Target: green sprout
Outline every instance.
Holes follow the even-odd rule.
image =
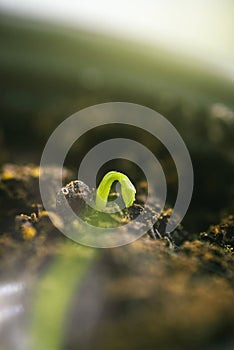
[[[115,181],[119,181],[121,185],[121,192],[123,200],[127,208],[131,206],[134,202],[135,198],[136,189],[127,176],[119,172],[115,171],[109,171],[103,178],[97,190],[96,195],[96,209],[101,211],[102,210],[106,207],[109,193],[112,185]]]

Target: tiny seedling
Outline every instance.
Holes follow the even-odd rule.
[[[134,202],[135,198],[136,189],[127,176],[122,173],[115,171],[109,171],[103,178],[97,190],[96,195],[96,209],[101,211],[102,210],[106,208],[109,193],[112,185],[115,181],[119,181],[121,185],[121,192],[123,200],[127,208],[131,206]]]

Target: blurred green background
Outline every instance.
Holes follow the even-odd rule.
[[[192,203],[184,222],[192,230],[203,230],[225,212],[231,212],[234,207],[233,167],[234,105],[233,93],[234,89],[232,65],[233,49],[231,42],[231,1],[225,1],[222,6],[217,1],[187,5],[184,1],[160,3],[147,2],[142,8],[142,2],[136,2],[135,6],[119,4],[119,12],[109,6],[103,11],[94,3],[83,12],[80,4],[58,2],[57,8],[53,8],[53,0],[45,4],[15,1],[8,2],[2,1],[1,5],[0,28],[1,46],[0,59],[1,114],[0,137],[1,146],[0,159],[1,163],[14,162],[21,164],[32,162],[39,163],[43,148],[50,134],[59,123],[70,115],[85,107],[95,104],[113,101],[123,101],[141,104],[154,109],[169,119],[181,134],[191,154],[195,175],[195,187]],[[72,167],[95,143],[107,138],[109,131],[103,129],[84,136],[78,150],[71,151],[67,161],[67,166]],[[150,147],[165,165],[169,183],[172,170],[168,157],[142,133],[141,142]],[[171,179],[171,190],[174,196],[177,189],[176,180]],[[131,130],[116,132],[117,136],[130,136]],[[127,25],[126,14],[129,10],[129,28]],[[218,19],[221,27],[213,26]],[[156,12],[150,15],[151,6]],[[107,22],[108,12],[111,18]],[[110,25],[111,19],[115,25]],[[84,15],[92,13],[90,17]]]

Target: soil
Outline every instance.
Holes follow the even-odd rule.
[[[105,226],[107,220],[117,225],[136,217],[142,210],[146,219],[151,221],[157,214],[158,220],[152,230],[135,242],[124,247],[102,250],[95,259],[91,259],[90,266],[82,280],[81,286],[77,287],[69,298],[69,302],[64,316],[62,344],[62,349],[77,349],[77,345],[83,349],[124,349],[151,349],[155,348],[164,349],[218,349],[224,348],[231,349],[234,343],[233,332],[234,310],[232,306],[234,302],[234,216],[230,215],[222,220],[219,224],[210,226],[205,232],[188,232],[180,225],[170,236],[164,231],[172,209],[163,210],[159,216],[157,209],[157,201],[146,206],[143,203],[145,184],[141,182],[138,187],[139,194],[134,205],[118,215],[109,213],[100,218]],[[28,318],[32,311],[29,306],[33,299],[38,281],[45,279],[51,266],[64,250],[67,240],[52,224],[40,201],[38,182],[38,167],[32,165],[20,166],[10,164],[3,166],[0,185],[2,210],[1,223],[4,228],[1,238],[1,265],[0,272],[2,280],[22,279],[33,280],[32,295],[24,300],[26,310]],[[64,175],[64,183],[69,190],[69,194],[63,188],[56,194],[60,209],[66,197],[75,210],[85,217],[89,212],[82,201],[82,196],[93,193],[82,181],[78,190],[77,181],[69,182],[73,176],[72,171],[65,170]],[[80,251],[76,257],[78,265],[84,251],[92,249],[80,246]],[[52,183],[58,173],[55,168],[49,171]],[[73,279],[79,279],[76,275],[77,266],[73,266]],[[9,343],[8,335],[4,335],[3,342]],[[64,276],[62,270],[59,283],[63,283]],[[58,307],[59,297],[54,296],[54,301]],[[62,219],[55,212],[58,221]]]

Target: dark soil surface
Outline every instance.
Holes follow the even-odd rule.
[[[234,344],[233,332],[234,310],[232,306],[234,302],[234,216],[230,215],[222,220],[219,224],[209,227],[206,232],[187,232],[181,225],[168,237],[165,231],[166,223],[172,210],[166,209],[158,216],[156,201],[146,207],[142,204],[144,184],[140,183],[138,203],[129,208],[128,213],[119,214],[118,218],[111,213],[101,220],[110,220],[118,225],[121,221],[135,217],[139,211],[143,210],[150,221],[157,214],[158,218],[153,230],[132,244],[117,248],[103,250],[89,260],[90,266],[79,285],[80,276],[75,273],[84,253],[94,249],[80,246],[76,254],[76,263],[71,267],[72,278],[77,286],[69,297],[69,302],[63,316],[63,325],[62,348],[67,349],[92,349],[198,349],[231,349]],[[27,280],[30,286],[28,296],[23,298],[26,314],[22,317],[23,322],[32,316],[31,304],[35,297],[37,285],[43,282],[53,265],[64,251],[67,239],[53,226],[41,204],[38,185],[38,167],[30,165],[21,167],[8,164],[2,169],[0,189],[1,193],[2,215],[1,219],[4,230],[1,236],[1,263],[0,273],[3,280]],[[63,298],[56,294],[56,287],[66,289],[64,272],[61,268],[59,279],[52,288],[54,299],[50,301],[50,306],[46,311],[42,311],[42,317],[47,318],[54,302],[57,308]],[[73,208],[81,211],[80,198],[72,196]],[[72,172],[66,171],[64,177],[64,184],[68,183],[72,176]],[[57,176],[56,167],[50,173],[51,183]],[[47,343],[46,339],[37,342],[44,350]],[[3,339],[8,345],[10,336],[6,332]],[[27,326],[21,329],[21,335],[27,333]],[[74,252],[65,258],[74,259]],[[75,186],[71,182],[68,187]],[[12,324],[13,332],[16,326]]]

